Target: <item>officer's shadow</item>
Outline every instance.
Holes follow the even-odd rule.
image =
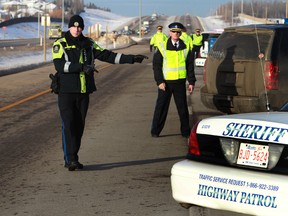
[[[170,157],[154,159],[141,160],[131,161],[118,162],[110,163],[99,164],[91,165],[85,165],[83,170],[80,171],[89,171],[106,170],[123,167],[134,166],[144,165],[149,164],[160,163],[170,161],[175,161],[185,159],[185,156],[177,156],[173,157]]]

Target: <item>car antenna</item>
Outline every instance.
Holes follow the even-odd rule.
[[[264,55],[263,51],[262,53],[261,51],[259,39],[256,23],[254,23],[254,28],[255,28],[257,44],[259,53],[258,58],[259,58],[262,72],[262,78],[264,87],[266,103],[266,109],[269,113],[270,109],[270,105],[269,101],[268,94],[265,82],[264,67],[263,61],[265,56]],[[252,1],[251,3],[252,15],[255,19],[254,12]]]

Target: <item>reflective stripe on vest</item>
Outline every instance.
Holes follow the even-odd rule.
[[[76,47],[75,45],[69,46],[65,38],[61,38],[60,40],[59,38],[59,43],[62,47],[64,54],[65,60],[66,62],[64,66],[64,72],[69,72],[69,67],[71,63],[72,62],[69,62],[68,56],[65,50],[66,48],[75,49]],[[80,92],[82,93],[86,93],[86,83],[85,74],[84,72],[80,72],[79,76],[81,88]],[[81,50],[80,56],[79,63],[83,64],[83,50]],[[66,43],[64,44],[67,46],[63,47],[62,43]]]
[[[80,77],[81,89],[81,93],[86,93],[86,83],[85,74],[84,72],[80,72]],[[83,64],[84,63],[83,56],[83,52],[86,52],[86,50],[81,49],[80,54],[79,63]]]
[[[86,93],[86,84],[85,73],[84,72],[80,72],[80,77],[81,89],[81,93]]]
[[[179,51],[171,50],[167,50],[165,49],[165,45],[164,43],[160,43],[160,47],[159,51],[160,51],[163,57],[163,67],[162,65],[163,75],[165,80],[172,80],[185,79],[187,75],[186,70],[186,61],[188,52],[187,48],[183,50],[177,50]]]

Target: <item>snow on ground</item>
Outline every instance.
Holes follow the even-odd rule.
[[[85,24],[85,26],[91,26],[97,24],[101,25],[100,26],[100,31],[106,31],[107,27],[109,32],[110,32],[116,29],[121,26],[126,25],[124,24],[132,21],[136,19],[138,19],[138,17],[127,17],[119,15],[104,11],[95,9],[85,9],[85,13],[79,14],[83,17]],[[84,34],[88,33],[88,28],[84,28]]]
[[[86,34],[88,33],[88,27],[97,24],[100,26],[100,31],[106,31],[106,27],[111,32],[119,27],[123,26],[128,22],[130,22],[136,19],[135,17],[127,17],[104,11],[95,9],[86,9],[85,12],[80,14],[83,17],[85,26],[83,33]],[[8,70],[13,68],[17,68],[22,66],[40,64],[44,62],[44,56],[43,51],[36,51],[32,52],[16,52],[12,57],[11,55],[7,56],[3,55],[0,56],[0,71]],[[44,27],[36,23],[30,22],[32,23],[23,23],[7,26],[5,30],[0,29],[0,40],[5,39],[13,39],[32,38],[36,38],[44,36]],[[51,49],[47,49],[46,54],[46,62],[52,62],[52,56]],[[64,27],[64,31],[68,31],[68,24],[66,23]],[[8,46],[6,49],[7,50],[11,49]],[[0,52],[4,52],[6,50],[0,50]],[[17,61],[14,60],[17,59]]]
[[[212,16],[208,16],[210,17],[200,18],[200,21],[204,29],[204,31],[217,31],[221,29],[223,30],[225,28],[230,24],[225,23],[221,18],[222,17]]]
[[[87,9],[84,13],[80,14],[83,18],[85,23],[84,34],[88,33],[88,26],[100,24],[101,28],[101,31],[105,31],[107,26],[109,31],[113,31],[121,26],[122,28],[126,23],[137,19],[137,17],[129,17],[121,16],[116,14],[95,9]],[[32,52],[15,52],[14,56],[10,56],[0,55],[0,71],[4,71],[10,69],[35,64],[40,64],[44,62],[44,56],[43,51],[36,51]],[[36,38],[40,35],[43,35],[43,26],[40,26],[36,23],[22,23],[6,27],[6,30],[1,29],[0,36],[0,40],[3,39]],[[231,24],[225,23],[218,17],[212,16],[208,16],[210,17],[200,18],[205,31],[214,31],[217,29],[223,29]],[[47,49],[46,54],[46,62],[52,61],[51,49]],[[175,20],[175,16],[170,16],[162,26],[167,26]],[[247,24],[252,22],[247,20],[242,20],[242,24]],[[169,29],[164,27],[164,33],[169,34]],[[64,32],[68,30],[67,24],[65,24]],[[133,37],[133,40],[142,40],[137,37]],[[5,51],[4,50],[0,50],[0,53]]]
[[[201,21],[203,28],[204,26],[204,31],[222,31],[225,29],[223,28],[230,27],[231,25],[231,23],[224,22],[221,18],[221,16],[208,16],[210,17],[200,18],[200,23]],[[234,26],[247,25],[251,24],[255,24],[260,23],[246,18],[240,17],[239,16],[240,22],[235,24],[234,25]]]
[[[122,26],[126,23],[131,21],[135,19],[135,17],[127,17],[108,12],[100,10],[94,9],[85,9],[85,12],[80,14],[83,17],[85,26],[83,33],[86,34],[88,33],[88,27],[97,24],[99,24],[101,28],[100,31],[106,31],[106,27],[108,27],[109,31],[112,31],[120,26]],[[32,22],[30,23],[21,23],[9,26],[7,26],[5,30],[1,29],[0,39],[11,39],[32,38],[38,38],[40,34],[42,37],[44,34],[44,27],[37,23]],[[68,31],[68,25],[66,22],[64,26],[64,31]],[[62,23],[57,23],[60,24]]]

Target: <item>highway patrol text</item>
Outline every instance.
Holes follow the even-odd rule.
[[[201,196],[205,196],[211,198],[222,200],[230,202],[236,202],[241,204],[252,205],[270,208],[277,208],[276,199],[278,197],[274,196],[265,195],[254,193],[250,193],[242,191],[225,189],[225,188],[216,187],[207,185],[199,184],[198,188],[198,192],[197,195]]]

